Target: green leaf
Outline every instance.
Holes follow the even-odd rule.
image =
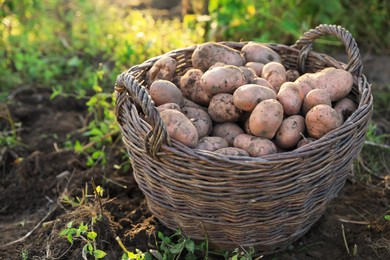
[[[67,238],[70,243],[73,244],[73,238],[72,233],[68,233]]]
[[[77,154],[78,153],[83,151],[83,147],[78,139],[77,141],[76,139],[74,146],[74,150]]]
[[[64,229],[59,233],[60,236],[64,236],[68,234],[69,230],[68,228]]]
[[[153,257],[151,253],[147,252],[144,254],[144,260],[153,260]]]
[[[185,260],[196,260],[197,258],[194,254],[190,253],[189,253],[185,256]]]
[[[96,188],[96,193],[101,197],[103,197],[103,194],[104,190],[99,184]]]
[[[390,220],[390,215],[385,215],[384,218],[386,220]]]
[[[102,92],[104,90],[98,85],[94,85],[93,88],[94,91],[98,93]]]
[[[96,236],[97,238],[97,233],[93,231],[87,233],[87,237],[92,240],[95,240]]]
[[[99,259],[104,257],[108,254],[107,253],[101,250],[97,249],[98,250],[93,251],[93,256]]]
[[[68,223],[67,226],[68,228],[72,228],[73,222],[74,221],[72,221]]]
[[[94,249],[92,244],[90,243],[88,243],[87,246],[88,252],[92,252],[93,250]]]
[[[191,253],[193,254],[195,249],[195,245],[194,241],[193,241],[189,239],[187,241],[186,239],[185,245],[186,249]]]

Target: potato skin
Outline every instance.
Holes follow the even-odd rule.
[[[305,138],[304,138],[299,141],[296,147],[299,148],[308,144],[316,140],[316,139],[309,137]]]
[[[303,92],[304,96],[306,96],[308,92],[309,92],[313,89],[314,89],[313,81],[314,73],[305,73],[297,78],[294,82],[295,83],[299,85]]]
[[[209,104],[211,98],[203,89],[201,85],[201,78],[203,74],[202,70],[196,69],[190,69],[181,77],[180,82],[180,88],[182,92],[184,97],[197,103],[206,106]]]
[[[330,67],[331,68],[326,68],[315,74],[313,77],[314,82],[313,83],[315,87],[327,91],[330,97],[332,102],[340,99],[347,96],[351,90],[353,85],[353,78],[351,73],[342,69],[338,69]]]
[[[282,64],[277,62],[268,62],[270,63],[265,64],[262,70],[262,78],[266,79],[272,86],[275,90],[277,93],[279,90],[281,85],[285,82],[286,82],[286,70]]]
[[[244,111],[251,111],[255,108],[257,104],[264,100],[269,99],[276,99],[276,95],[274,91],[266,87],[261,85],[251,84],[247,84],[239,87],[233,94],[233,102],[236,107]]]
[[[240,66],[244,66],[244,59],[241,55],[239,51],[233,49],[227,46],[217,43],[207,42],[209,43],[200,44],[197,46],[192,55],[192,63],[194,68],[198,68],[204,72],[208,70],[211,66],[218,62],[220,62],[231,65]]]
[[[207,111],[207,107],[202,106],[188,99],[184,98],[183,105],[183,107],[190,107],[199,108],[204,110]]]
[[[248,134],[239,134],[234,140],[234,147],[242,149],[246,151],[247,151],[250,156],[255,157],[261,156],[269,154],[277,153],[277,149],[273,142],[267,139],[250,135]]]
[[[229,146],[227,140],[224,138],[216,136],[204,136],[206,137],[201,138],[198,143],[195,149],[207,150],[208,151],[214,151],[223,148],[225,148]]]
[[[261,73],[264,66],[264,63],[256,62],[248,62],[244,65],[247,67],[251,68],[255,73],[257,77],[261,77]]]
[[[272,50],[272,49],[265,45],[260,43],[253,42],[249,42],[241,49],[241,53],[242,53],[247,63],[248,62],[257,62],[261,63],[266,64],[270,62],[277,62],[281,63],[283,61],[282,60],[278,53]]]
[[[226,139],[229,145],[229,146],[233,146],[234,142],[234,138],[240,134],[243,134],[244,132],[237,124],[230,122],[224,122],[226,123],[221,123],[214,125],[211,136],[218,136]]]
[[[179,111],[172,109],[166,109],[159,114],[166,125],[168,133],[171,138],[176,140],[182,143],[187,146],[192,148],[196,146],[198,141],[198,133],[196,128],[184,114]]]
[[[348,117],[352,115],[353,112],[357,110],[357,106],[353,100],[347,97],[346,97],[339,100],[335,103],[334,108],[341,116],[344,123],[348,118]]]
[[[299,78],[300,75],[298,71],[296,70],[287,70],[286,73],[286,82],[293,82],[298,78]]]
[[[176,110],[181,111],[180,106],[178,104],[174,103],[167,103],[163,104],[157,107],[157,109],[160,113],[161,112],[164,110],[168,109],[172,109]]]
[[[271,89],[272,90],[276,93],[275,89],[274,89],[270,83],[266,80],[260,77],[257,77],[255,78],[249,83],[254,84],[261,85]]]
[[[284,83],[283,83],[279,91],[277,96],[277,100],[282,104],[284,111],[284,113],[288,116],[292,115],[296,115],[300,112],[303,101],[304,98],[302,89],[297,84],[290,82],[286,82]]]
[[[332,105],[330,97],[328,94],[328,92],[322,89],[314,89],[310,91],[309,91],[306,96],[303,103],[302,108],[302,112],[305,116],[309,110],[315,106],[320,104],[324,104],[330,106]]]
[[[215,153],[221,154],[229,156],[249,156],[248,152],[242,149],[234,147],[225,147],[227,148],[223,148],[216,150],[215,149]]]
[[[275,137],[277,145],[282,148],[285,149],[290,149],[296,146],[299,141],[300,141],[305,130],[305,120],[303,116],[299,115],[293,115],[289,117],[288,117],[282,121],[282,123],[277,132]]]
[[[210,117],[208,113],[202,109],[198,108],[187,107],[183,107],[181,110],[184,115],[190,120],[197,130],[198,132],[198,137],[201,138],[205,136],[210,134],[212,129],[212,122]]]
[[[316,138],[316,139],[320,138],[332,130],[342,125],[342,119],[338,112],[328,105],[321,104],[314,107],[306,114],[305,121],[307,131],[310,137]]]
[[[233,95],[224,93],[220,93],[212,97],[208,108],[208,112],[209,114],[211,119],[215,122],[232,122],[236,121],[240,118],[242,111],[236,107],[233,102]]]
[[[155,80],[172,80],[174,74],[177,66],[177,61],[174,59],[170,57],[166,56],[167,57],[163,57],[155,62],[146,75],[147,77],[147,82],[150,86]]]
[[[201,78],[201,85],[203,89],[206,93],[210,95],[214,95],[220,93],[228,93],[232,94],[238,87],[247,83],[248,82],[245,76],[243,71],[239,68],[235,66],[225,66],[221,67],[216,67],[209,70],[205,72]]]
[[[276,100],[272,99],[268,99],[263,101],[258,104],[252,112],[249,121],[249,128],[251,133],[256,136],[271,139],[274,137],[283,120],[283,106]]]
[[[240,66],[239,68],[241,69],[245,77],[247,82],[251,82],[256,76],[257,78],[257,76],[254,70],[251,68],[244,66]]]
[[[171,82],[166,80],[155,80],[150,87],[149,93],[156,106],[159,106],[166,103],[175,103],[182,107],[184,103],[184,99],[182,93],[179,88]]]

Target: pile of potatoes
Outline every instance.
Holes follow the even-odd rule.
[[[321,137],[330,131],[340,126],[358,107],[348,96],[353,86],[353,76],[345,70],[329,67],[315,73],[308,73],[301,75],[295,70],[286,70],[278,53],[261,43],[249,42],[239,51],[221,44],[208,42],[197,46],[192,55],[192,66],[183,71],[178,70],[176,60],[167,56],[159,58],[145,75],[149,93],[166,125],[170,137],[191,148],[207,150],[227,155],[256,157],[295,149]]]

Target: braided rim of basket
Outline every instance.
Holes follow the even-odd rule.
[[[178,61],[185,60],[190,60],[192,52],[196,49],[197,45],[185,48],[174,50],[159,56],[150,59],[138,65],[132,67],[118,76],[115,86],[116,96],[117,97],[115,110],[118,123],[122,125],[121,114],[121,110],[127,98],[135,99],[140,106],[144,114],[148,117],[151,128],[146,135],[145,142],[146,152],[154,158],[159,159],[158,154],[162,146],[167,150],[171,151],[178,149],[186,153],[206,160],[215,159],[226,163],[232,160],[237,164],[260,163],[285,160],[288,161],[296,158],[297,154],[304,155],[309,155],[316,149],[326,145],[334,138],[347,133],[350,129],[355,127],[356,123],[364,119],[364,115],[370,112],[372,105],[371,87],[366,78],[362,73],[363,67],[361,56],[356,42],[349,31],[341,26],[322,24],[308,31],[292,46],[287,46],[280,44],[266,44],[269,48],[281,50],[285,48],[288,52],[296,51],[298,57],[296,63],[289,66],[297,68],[301,74],[306,72],[306,68],[307,60],[312,59],[324,60],[328,63],[337,68],[342,68],[350,72],[353,76],[354,82],[358,87],[358,92],[359,100],[358,109],[346,120],[343,125],[335,129],[319,139],[309,144],[288,152],[266,155],[262,157],[232,156],[223,155],[212,152],[192,149],[176,141],[169,138],[166,125],[162,120],[159,113],[145,87],[141,78],[143,72],[148,69],[158,60],[162,57],[167,56],[174,58]],[[344,44],[348,57],[348,64],[346,65],[328,56],[311,51],[313,42],[318,38],[326,35],[335,36]],[[220,42],[225,45],[237,49],[241,49],[247,42]]]

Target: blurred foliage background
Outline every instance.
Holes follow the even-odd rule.
[[[299,1],[279,0],[274,1],[238,0],[170,0],[164,1],[152,0],[140,1],[98,0],[94,1],[80,0],[0,0],[0,87],[1,97],[3,101],[11,90],[22,85],[42,86],[75,92],[82,96],[95,84],[95,72],[101,69],[104,73],[101,84],[106,91],[111,91],[116,75],[133,65],[170,50],[208,41],[233,40],[251,40],[292,44],[307,30],[321,23],[329,23],[340,24],[352,32],[361,47],[370,52],[377,53],[390,53],[390,33],[389,1],[379,0],[330,0],[325,3],[319,0]],[[324,42],[338,45],[337,42]]]

